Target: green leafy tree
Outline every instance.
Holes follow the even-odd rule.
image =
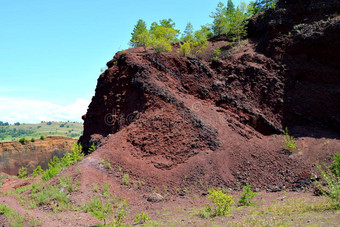
[[[163,26],[157,26],[150,29],[151,38],[150,39],[150,46],[153,47],[156,53],[160,53],[166,51],[172,51],[172,43],[176,41],[176,37],[178,33],[174,28],[167,27]]]
[[[149,42],[150,36],[146,26],[146,24],[144,21],[140,19],[135,26],[132,33],[131,32],[132,37],[130,41],[130,45],[133,47],[147,47]]]

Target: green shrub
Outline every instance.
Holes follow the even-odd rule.
[[[209,204],[205,204],[203,208],[199,211],[200,216],[203,218],[207,219],[211,218],[212,214],[212,210],[210,205]]]
[[[225,216],[229,214],[230,214],[230,207],[234,202],[233,197],[228,195],[225,193],[223,193],[221,189],[210,189],[209,192],[208,198],[211,199],[215,206],[215,215],[218,216]]]
[[[218,59],[221,54],[222,53],[220,48],[218,46],[214,51],[214,55],[212,59]]]
[[[9,207],[5,205],[0,204],[0,214],[4,214],[8,220],[10,226],[14,226],[19,227],[24,226],[24,224],[25,218],[21,216],[20,215],[19,213]]]
[[[55,186],[51,185],[53,186],[36,187],[31,189],[31,199],[36,201],[37,204],[41,206],[42,205],[51,205],[53,211],[57,212],[62,211],[67,209],[69,204],[69,200],[68,195],[64,192],[63,192],[59,186]]]
[[[68,192],[71,193],[74,191],[72,180],[73,179],[69,176],[67,177],[59,177],[59,181],[61,186],[67,189]]]
[[[185,56],[187,56],[191,54],[192,49],[191,45],[189,41],[187,41],[182,44],[180,44],[180,46],[179,51],[180,55]]]
[[[24,138],[20,138],[22,139],[19,139],[19,142],[22,144],[24,144],[29,141]]]
[[[18,173],[18,178],[26,178],[27,176],[27,169],[25,167],[21,167]]]
[[[44,172],[40,165],[39,165],[33,170],[33,174],[31,174],[35,177],[43,173]]]
[[[238,201],[241,205],[246,206],[254,205],[257,203],[251,203],[251,200],[255,197],[257,193],[253,192],[251,189],[250,185],[247,182],[246,186],[244,186],[243,190],[243,194],[242,194],[240,199]]]
[[[114,210],[112,204],[108,201],[103,203],[100,199],[96,197],[97,198],[92,199],[89,203],[84,206],[83,209],[85,212],[89,212],[92,216],[96,217],[96,218],[104,221],[104,226],[106,226],[106,221],[108,218],[108,216],[114,213]],[[115,226],[117,225],[112,225]]]
[[[40,140],[45,140],[45,138],[46,137],[42,136],[41,135]]]
[[[284,136],[284,141],[283,141],[286,148],[290,149],[288,150],[293,150],[297,148],[296,142],[295,141],[293,137],[289,135],[288,130],[288,128],[286,127],[284,132],[285,138]]]
[[[333,158],[334,160],[334,161],[331,165],[330,170],[331,168],[331,171],[335,176],[340,177],[340,153],[336,153]]]
[[[141,212],[141,213],[136,215],[134,219],[134,223],[137,225],[139,224],[143,224],[147,221],[151,219],[148,215],[148,214],[142,211]]]
[[[35,139],[33,138],[31,138],[31,142],[35,142]]]
[[[333,207],[336,209],[340,209],[340,180],[339,159],[340,153],[338,153],[333,157],[334,161],[329,167],[323,164],[324,165],[318,165],[317,168],[318,168],[323,179],[326,183],[325,187],[319,182],[315,182],[318,189],[323,193],[323,195],[331,199]]]
[[[64,168],[70,165],[83,159],[84,156],[82,152],[82,146],[79,144],[75,143],[72,148],[71,152],[66,153],[63,158],[59,159],[58,157],[54,156],[52,160],[48,165],[48,170],[47,168],[42,177],[42,178],[45,182],[49,180],[55,176]]]

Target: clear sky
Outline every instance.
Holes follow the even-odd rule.
[[[62,120],[81,121],[81,116],[85,113],[91,98],[94,94],[97,79],[100,73],[100,69],[112,58],[117,51],[128,48],[128,44],[132,30],[138,19],[144,19],[149,26],[152,22],[170,18],[176,23],[176,28],[182,31],[188,22],[192,23],[195,29],[199,29],[200,25],[213,22],[209,16],[216,7],[219,0],[124,0],[15,0],[0,0],[0,121],[18,122],[37,122],[49,120]],[[235,5],[239,4],[240,0],[234,0]]]

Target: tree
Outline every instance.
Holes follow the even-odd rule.
[[[184,31],[182,35],[181,40],[183,42],[189,41],[194,39],[194,35],[193,28],[192,24],[189,22],[188,22]]]
[[[132,37],[130,41],[130,45],[133,47],[147,47],[149,40],[149,33],[146,27],[146,24],[143,20],[139,19],[133,30],[132,34],[131,32]]]
[[[172,51],[172,42],[174,42],[176,38],[177,33],[173,28],[169,28],[161,26],[157,26],[151,34],[150,44],[154,49],[156,53],[160,53],[166,51]]]
[[[177,35],[179,31],[175,29],[174,30],[175,23],[173,23],[171,19],[165,20],[165,19],[160,21],[160,24],[156,23],[158,22],[154,22],[151,24],[150,31],[150,46],[154,48],[155,52],[158,53],[166,51],[172,51],[172,43],[177,41]]]
[[[230,34],[232,37],[233,42],[237,41],[239,45],[241,40],[241,39],[245,37],[247,34],[246,27],[247,23],[246,19],[247,19],[246,9],[247,5],[243,2],[241,2],[240,6],[236,7],[236,9],[231,19],[230,26]]]
[[[226,29],[227,23],[225,15],[226,9],[226,8],[222,2],[219,2],[217,6],[216,11],[212,13],[211,17],[214,19],[212,29],[215,36],[221,35],[222,34],[226,34]]]
[[[194,34],[195,40],[199,41],[203,41],[208,39],[212,37],[213,35],[213,34],[208,26],[201,26],[201,29],[196,31],[195,32]]]
[[[277,0],[256,0],[254,4],[254,14],[257,14],[270,8],[275,8],[275,7]]]

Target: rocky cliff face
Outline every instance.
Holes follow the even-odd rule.
[[[6,142],[0,143],[0,171],[12,175],[16,175],[21,167],[26,167],[29,174],[39,165],[44,169],[46,168],[49,161],[55,156],[62,157],[64,153],[69,152],[76,140],[70,138],[62,137],[48,137],[44,140],[37,140],[34,142],[29,142],[25,144],[22,144],[18,142]]]
[[[145,178],[158,184],[189,184],[198,181],[209,184],[234,185],[238,182],[249,182],[260,187],[273,187],[281,189],[292,185],[308,183],[312,166],[320,161],[325,159],[339,148],[339,56],[339,28],[338,5],[332,0],[332,6],[323,5],[318,1],[306,1],[279,1],[277,9],[266,12],[250,20],[249,29],[250,40],[243,42],[241,46],[230,48],[230,43],[221,38],[211,40],[207,49],[200,58],[180,57],[175,52],[158,54],[138,48],[130,49],[123,53],[117,53],[113,59],[107,63],[108,69],[99,77],[95,95],[84,118],[84,134],[79,141],[87,148],[92,142],[99,146],[97,154],[107,158],[136,176]],[[300,155],[290,155],[282,146],[282,137],[273,135],[280,133],[287,126],[298,136],[309,136],[300,139]],[[321,149],[314,137],[327,137],[331,142],[331,149]],[[208,58],[216,47],[220,47],[223,53],[219,59],[212,60]],[[323,7],[324,13],[315,14],[319,2]],[[314,144],[310,148],[306,143]]]
[[[314,0],[302,0],[298,1],[287,0],[278,2],[276,10],[270,10],[251,19],[249,25],[249,35],[257,42],[256,51],[265,55],[273,59],[284,67],[283,75],[285,79],[284,83],[285,85],[283,98],[285,103],[282,108],[283,114],[282,123],[291,128],[298,126],[306,127],[310,125],[309,129],[303,132],[304,135],[312,135],[318,133],[312,128],[319,127],[324,127],[332,130],[336,132],[340,132],[340,108],[339,101],[340,95],[339,91],[340,59],[339,55],[340,47],[339,31],[340,29],[339,17],[340,7],[339,1],[335,0],[320,1]]]

